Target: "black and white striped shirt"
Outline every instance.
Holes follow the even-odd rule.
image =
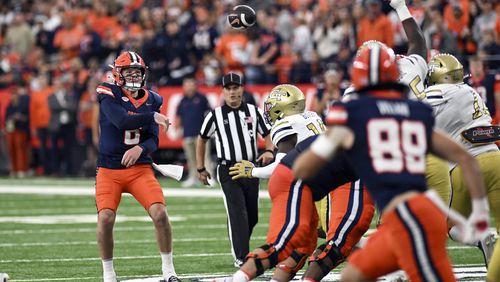
[[[205,118],[200,131],[201,138],[208,139],[215,134],[217,157],[219,161],[236,162],[243,160],[254,161],[258,157],[257,144],[257,137],[256,133],[259,133],[262,137],[266,137],[270,131],[270,126],[264,121],[262,111],[254,105],[243,102],[238,109],[233,109],[226,104],[211,111]]]

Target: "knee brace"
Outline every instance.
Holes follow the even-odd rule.
[[[321,252],[319,253],[315,252],[310,258],[309,263],[316,262],[319,266],[322,272],[324,277],[334,268],[345,260],[345,258],[342,254],[340,250],[334,243],[331,239],[329,241],[319,246],[316,250]]]
[[[260,247],[259,248],[263,250],[264,250],[264,252],[259,254],[254,254],[256,253],[251,252],[246,256],[245,260],[248,260],[249,258],[253,258],[257,270],[256,273],[256,277],[259,276],[264,273],[264,269],[262,264],[262,260],[266,259],[269,260],[270,266],[273,267],[277,264],[278,260],[278,254],[275,248],[271,245],[267,244]]]
[[[283,263],[277,264],[276,268],[280,269],[290,274],[290,280],[292,280],[296,274],[304,265],[306,261],[307,257],[307,255],[300,253],[295,250],[294,250],[290,256],[294,261],[296,266],[292,267],[287,265]]]

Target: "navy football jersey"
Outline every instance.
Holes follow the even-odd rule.
[[[432,110],[429,106],[421,102],[402,99],[384,99],[360,94],[358,98],[345,103],[332,106],[329,113],[331,124],[348,126],[355,135],[354,145],[350,149],[345,151],[350,161],[361,179],[366,185],[375,202],[381,210],[397,195],[411,190],[418,191],[426,191],[425,169],[426,165],[426,156],[430,143],[434,122]]]
[[[339,152],[334,158],[313,177],[303,181],[307,185],[311,188],[313,195],[314,201],[319,201],[328,194],[331,190],[344,184],[358,180],[358,177],[356,173],[346,157],[345,152]],[[310,146],[319,135],[314,135],[297,144],[295,148],[288,152],[286,156],[282,158],[281,163],[290,168],[292,168],[293,164],[299,155]]]
[[[154,121],[154,113],[159,111],[163,101],[162,97],[152,91],[144,89],[138,90],[143,92],[142,98],[134,99],[123,92],[121,88],[113,84],[103,83],[96,88],[100,106],[99,121],[100,130],[99,149],[97,167],[114,168],[125,168],[121,163],[122,157],[127,150],[137,145],[142,147],[143,151],[136,163],[153,163],[149,154],[157,149],[158,145],[158,135],[159,127]]]

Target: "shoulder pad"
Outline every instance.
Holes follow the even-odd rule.
[[[348,117],[348,111],[345,104],[334,104],[336,105],[331,105],[328,109],[328,111],[325,117],[325,124],[328,125],[344,125],[347,123]]]
[[[279,120],[273,126],[271,130],[271,139],[272,143],[276,146],[282,139],[293,134],[297,134],[297,133],[288,120]]]
[[[115,94],[117,91],[118,86],[108,83],[101,83],[98,87],[97,85],[96,92],[99,94],[107,95],[113,97],[115,97]]]
[[[161,95],[154,91],[150,90],[148,90],[150,94],[157,103],[162,104],[163,102],[163,97]]]
[[[150,90],[147,90],[152,99],[154,104],[155,104],[155,109],[159,110],[161,107],[163,103],[163,97],[154,91]]]

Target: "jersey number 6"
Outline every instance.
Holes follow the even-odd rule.
[[[140,133],[139,129],[136,129],[132,130],[126,130],[124,136],[124,144],[129,145],[135,145],[139,144],[140,140]]]
[[[410,121],[406,120],[401,122],[391,118],[383,118],[381,119],[374,119],[368,122],[367,128],[369,151],[373,167],[377,173],[399,173],[406,169],[409,173],[416,174],[420,174],[425,172],[425,155],[427,150],[426,133],[425,128],[423,123],[416,121]]]

